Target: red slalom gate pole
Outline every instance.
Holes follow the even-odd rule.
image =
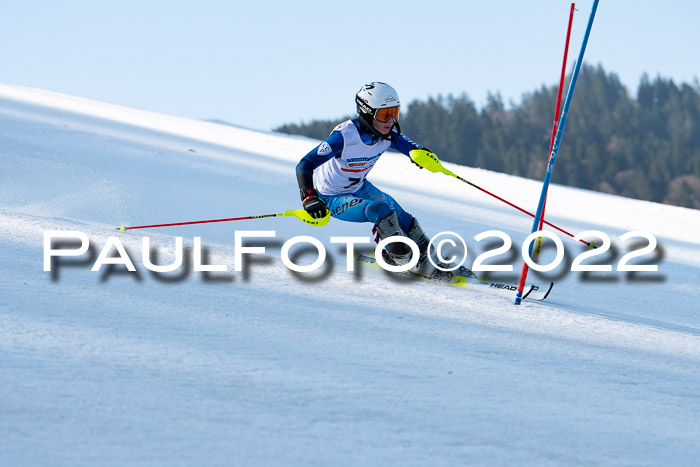
[[[582,64],[583,59],[595,16],[599,0],[594,0],[579,54],[573,73],[562,112],[555,139],[546,172],[533,226],[531,233],[536,233],[539,227],[543,208],[556,161],[558,152],[574,92]],[[522,304],[524,284],[527,278],[528,268],[528,262],[525,260],[522,267],[521,276],[519,281],[514,304],[518,305]],[[529,253],[533,254],[532,243],[529,249]]]
[[[567,59],[572,25],[575,9],[575,3],[572,3],[571,6],[565,44],[564,54],[560,78],[556,103],[553,126],[552,130],[548,155],[548,163],[551,156],[553,147],[558,127],[558,123],[560,115],[561,103],[564,84]],[[546,205],[546,198],[545,200],[539,226],[539,230],[543,229]],[[535,256],[539,256],[541,245],[541,237],[538,237],[536,243],[535,252]]]

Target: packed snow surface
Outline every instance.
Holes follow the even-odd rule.
[[[549,300],[513,306],[514,293],[479,287],[460,288],[427,281],[401,282],[376,269],[347,270],[344,246],[329,242],[332,236],[370,237],[370,226],[332,221],[320,229],[286,217],[118,232],[117,227],[271,214],[301,207],[293,168],[318,141],[152,113],[18,86],[0,84],[0,465],[94,465],[117,464],[196,465],[505,465],[693,465],[700,457],[700,211],[622,198],[553,184],[547,205],[547,220],[573,234],[596,229],[611,237],[615,249],[583,263],[612,265],[612,272],[571,272],[571,263],[586,247],[559,232],[566,251],[562,265],[550,273],[529,274],[532,280],[557,282]],[[501,246],[497,238],[477,242],[474,237],[489,230],[501,230],[514,240],[511,252],[486,261],[514,265],[515,272],[501,276],[515,280],[521,264],[520,248],[532,225],[532,218],[451,177],[416,169],[403,155],[387,153],[369,177],[417,217],[430,236],[446,230],[460,234],[468,243],[468,266],[479,254]],[[534,212],[542,183],[447,163],[457,175]],[[281,262],[282,244],[302,234],[323,242],[329,255],[321,270],[295,274]],[[45,232],[83,232],[90,244],[81,256],[55,258],[44,271]],[[617,272],[622,256],[649,243],[641,237],[623,242],[619,237],[630,231],[649,232],[659,244],[629,264],[658,264],[658,272]],[[245,246],[265,247],[265,253],[251,254],[242,272],[236,271],[235,232],[274,231],[274,236],[247,240]],[[155,273],[144,266],[143,243],[148,238],[151,261],[164,266],[176,261],[178,237],[183,241],[183,265],[173,272]],[[301,265],[316,259],[316,249],[302,248],[291,256]],[[77,249],[81,241],[69,238],[49,243],[55,249]],[[226,271],[195,272],[196,255],[202,250],[199,262]],[[120,245],[137,271],[107,261],[121,261]],[[543,264],[555,257],[551,242],[542,255]],[[434,135],[408,135],[429,146]]]

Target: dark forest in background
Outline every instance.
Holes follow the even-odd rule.
[[[583,65],[567,120],[552,182],[629,197],[700,209],[700,84],[677,84],[668,79],[643,76],[633,98],[614,73],[608,73],[600,66]],[[519,104],[505,106],[499,94],[489,95],[487,103],[480,111],[467,95],[430,98],[426,101],[415,100],[402,107],[401,125],[403,133],[434,151],[442,160],[535,179],[543,179],[546,168],[557,90],[556,85],[525,94]],[[274,130],[279,132],[302,135],[324,140],[336,124],[348,117],[333,121],[316,121],[306,124],[286,124]],[[567,82],[562,100],[566,96]]]

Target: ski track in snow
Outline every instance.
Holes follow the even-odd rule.
[[[512,306],[513,294],[468,287],[464,289],[422,281],[405,284],[374,270],[345,271],[344,251],[330,243],[330,236],[370,236],[368,227],[334,221],[320,230],[286,218],[118,233],[116,226],[276,213],[299,206],[293,167],[316,141],[178,118],[18,86],[0,85],[0,253],[0,461],[3,465],[184,464],[355,464],[692,465],[700,456],[700,316],[697,311],[700,256],[700,212],[553,185],[547,207],[548,220],[574,233],[595,228],[615,237],[629,230],[646,230],[655,234],[663,251],[659,272],[635,282],[618,272],[582,280],[580,273],[562,273],[548,301]],[[386,154],[369,177],[415,215],[430,234],[451,229],[468,239],[471,262],[481,247],[472,236],[490,229],[503,230],[519,245],[531,228],[532,219],[456,180],[416,170],[399,155]],[[293,274],[281,263],[280,244],[296,235],[313,235],[325,244],[334,265],[325,273]],[[517,204],[534,210],[541,183],[446,163],[451,170]],[[49,230],[80,230],[89,236],[92,255],[59,261],[52,272],[43,272],[43,234]],[[234,230],[275,230],[265,255],[254,255],[248,273],[234,272]],[[151,273],[141,263],[141,238],[148,235],[162,265],[173,261],[175,237],[183,237],[187,254],[184,268],[172,273]],[[120,239],[139,272],[130,274],[120,267],[89,271],[110,236]],[[227,273],[191,272],[193,238],[201,236],[210,264],[228,265]],[[571,256],[581,252],[569,238],[562,238]]]

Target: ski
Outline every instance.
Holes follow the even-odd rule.
[[[454,275],[448,280],[433,279],[407,271],[391,274],[397,274],[426,280],[430,280],[447,283],[449,285],[460,287],[465,287],[475,285],[486,286],[492,289],[500,291],[513,292],[517,291],[518,284],[517,281],[504,281],[495,279],[491,279],[485,276],[480,276],[469,270],[467,274],[463,276]],[[526,287],[523,299],[542,301],[548,297],[554,285],[554,281],[544,284],[529,283]],[[374,257],[358,253],[355,257],[357,262],[379,268],[379,265]]]

